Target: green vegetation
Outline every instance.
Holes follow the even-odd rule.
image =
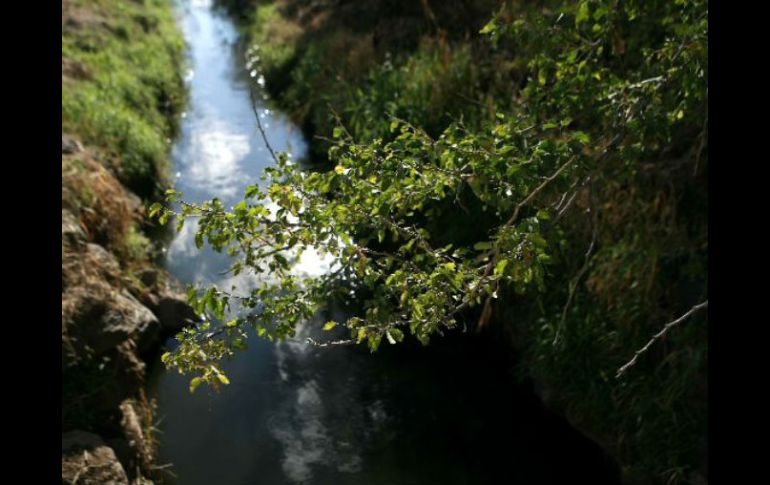
[[[171,2],[163,0],[64,0],[62,4],[62,263],[62,431],[82,429],[111,435],[120,429],[118,405],[122,399],[142,394],[143,371],[132,347],[110,348],[97,357],[79,342],[76,335],[91,332],[98,338],[100,317],[114,302],[114,295],[128,289],[136,297],[154,290],[140,284],[137,273],[152,268],[153,244],[144,233],[143,204],[139,197],[157,200],[168,185],[168,138],[175,134],[178,114],[185,100],[185,90],[181,75],[184,44],[174,18]]]
[[[62,3],[62,131],[83,141],[88,149],[62,158],[63,206],[75,214],[84,226],[91,241],[102,245],[115,254],[122,263],[145,262],[151,259],[151,244],[141,232],[141,204],[129,191],[145,199],[157,200],[169,183],[168,153],[170,139],[177,131],[177,116],[183,107],[186,95],[182,77],[184,42],[175,20],[171,3],[164,0],[129,1],[71,0]]]
[[[185,100],[184,87],[180,75],[184,44],[175,22],[170,2],[163,0],[146,0],[141,2],[98,0],[72,0],[63,4],[62,47],[62,130],[80,135],[84,142],[102,149],[118,161],[115,168],[122,182],[139,195],[149,198],[159,195],[167,182],[167,157],[170,141],[176,130],[175,114],[179,112]]]
[[[209,321],[179,334],[180,347],[162,358],[167,365],[194,374],[191,385],[229,383],[218,362],[244,347],[250,330],[272,340],[294,335],[296,325],[333,300],[356,300],[364,309],[359,316],[324,326],[330,333],[345,329],[349,342],[376,348],[413,337],[423,343],[458,327],[504,325],[523,357],[522,367],[556,396],[553,404],[614,452],[630,483],[697,483],[705,477],[707,315],[698,304],[708,300],[708,61],[708,12],[705,0],[504,3],[490,21],[474,24],[488,6],[481,2],[444,2],[439,10],[422,1],[401,17],[384,2],[356,2],[307,15],[302,2],[286,0],[256,7],[251,29],[258,44],[249,62],[259,64],[282,105],[320,137],[315,150],[326,150],[328,168],[308,173],[277,153],[275,166],[267,171],[268,190],[251,185],[242,202],[229,211],[217,199],[201,205],[184,204],[178,220],[200,217],[197,242],[234,255],[233,272],[251,271],[272,276],[249,294],[217,288],[190,289],[190,301]],[[339,265],[329,275],[302,279],[291,273],[292,259],[311,246],[336,256]],[[689,318],[668,328],[622,375],[617,371],[666,324],[687,313]],[[165,223],[175,213],[157,204],[151,211]],[[219,325],[230,309],[239,310],[237,317]],[[169,201],[181,200],[182,194],[170,190]],[[467,35],[462,26],[471,26],[477,34]]]

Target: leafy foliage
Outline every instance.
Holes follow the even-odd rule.
[[[250,186],[242,203],[227,211],[217,199],[197,206],[183,202],[178,213],[157,204],[152,210],[162,220],[200,218],[197,242],[234,255],[233,272],[250,271],[264,275],[261,285],[246,295],[217,288],[190,289],[190,300],[210,320],[179,335],[180,347],[163,358],[168,365],[197,375],[194,385],[226,383],[218,363],[244,346],[250,328],[265,338],[278,339],[294,335],[297,324],[337,298],[360,301],[365,311],[343,322],[328,322],[324,328],[346,328],[352,341],[376,350],[383,340],[396,344],[410,335],[425,344],[437,335],[472,321],[483,327],[493,318],[512,327],[532,375],[557,388],[569,415],[589,424],[603,440],[612,442],[630,477],[645,481],[685,482],[702,459],[705,417],[703,381],[706,360],[705,325],[700,315],[639,364],[638,370],[620,381],[613,374],[661,326],[707,296],[707,132],[708,122],[707,3],[699,1],[658,2],[591,0],[577,3],[551,2],[528,9],[508,2],[480,32],[487,38],[484,58],[476,46],[454,46],[445,66],[423,51],[397,67],[375,66],[366,81],[385,87],[369,91],[351,89],[330,132],[329,171],[306,172],[280,155],[266,174],[266,184]],[[302,279],[291,272],[292,261],[310,247],[332,255],[337,263],[328,275]],[[455,85],[479,80],[470,91],[476,102],[436,114],[431,98],[442,107],[454,104]],[[297,64],[298,74],[323,62],[323,49]],[[446,89],[426,92],[436,79],[447,80]],[[169,202],[181,201],[181,194],[170,191]],[[221,326],[211,323],[236,315]]]

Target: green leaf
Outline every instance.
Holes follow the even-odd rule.
[[[279,253],[275,253],[274,257],[284,268],[289,266],[287,265],[289,265],[288,261],[284,256]]]
[[[373,335],[369,337],[368,344],[369,348],[371,352],[375,352],[378,348],[380,344],[382,336],[379,334],[375,335]]]
[[[335,321],[330,321],[326,323],[325,323],[323,327],[324,332],[325,331],[329,331],[333,329],[337,326],[337,322]]]
[[[149,216],[150,218],[154,218],[157,214],[163,207],[161,204],[156,202],[156,203],[152,204],[149,209]]]
[[[493,33],[496,29],[497,27],[496,18],[494,18],[486,24],[479,32],[481,34],[488,34]]]
[[[503,275],[507,265],[509,264],[509,260],[507,259],[501,259],[503,260],[499,261],[495,268],[494,273],[496,275]]]
[[[492,248],[493,246],[491,242],[476,242],[473,247],[475,250],[482,251],[487,250]]]
[[[582,131],[576,131],[572,133],[572,139],[579,142],[584,145],[586,145],[591,142],[589,141],[591,140],[590,136],[586,133]]]
[[[252,185],[248,187],[247,188],[245,192],[245,197],[248,198],[252,198],[259,194],[259,186],[257,185]]]
[[[396,344],[397,342],[391,334],[390,331],[386,331],[386,335],[387,339],[390,344]]]
[[[577,13],[575,19],[576,24],[580,24],[586,21],[590,18],[590,7],[588,1],[583,1],[580,5]]]
[[[190,285],[187,290],[187,300],[191,305],[194,304],[197,299],[197,289],[192,285]]]
[[[190,381],[189,388],[190,393],[194,393],[195,391],[200,385],[203,381],[204,380],[200,377],[195,377]]]

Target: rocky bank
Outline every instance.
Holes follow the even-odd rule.
[[[159,474],[154,460],[153,405],[145,391],[147,361],[153,358],[163,340],[197,317],[165,272],[147,259],[133,259],[124,254],[114,242],[116,219],[141,220],[144,209],[138,198],[121,185],[95,149],[87,148],[73,136],[62,135],[62,381],[62,483],[94,484],[115,483],[147,484]],[[79,185],[98,192],[99,210],[84,205],[73,195]]]

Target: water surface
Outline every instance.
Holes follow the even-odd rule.
[[[193,396],[188,391],[189,378],[157,368],[153,376],[153,393],[159,404],[160,434],[159,464],[172,463],[175,476],[170,482],[184,485],[329,484],[386,485],[469,485],[499,483],[603,483],[597,449],[540,406],[531,393],[513,385],[506,354],[493,352],[488,339],[466,336],[450,338],[424,349],[410,346],[385,347],[373,357],[364,349],[346,347],[320,348],[304,343],[315,327],[307,325],[294,341],[275,344],[253,337],[248,350],[224,366],[233,383],[217,394],[201,387]],[[187,76],[191,97],[173,153],[176,187],[190,201],[199,202],[218,196],[227,207],[238,202],[246,186],[258,181],[263,169],[272,162],[258,131],[249,96],[250,86],[257,86],[258,111],[272,146],[301,160],[308,147],[300,132],[282,113],[269,109],[256,72],[246,71],[240,38],[230,19],[205,1],[187,1],[179,4],[180,21],[189,46],[190,71]],[[187,224],[168,247],[166,264],[170,272],[183,283],[200,282],[227,288],[232,284],[249,287],[248,274],[234,281],[221,274],[229,267],[227,258],[210,250],[198,251],[193,243],[194,224]],[[325,262],[312,258],[303,262],[302,271],[323,271]]]

